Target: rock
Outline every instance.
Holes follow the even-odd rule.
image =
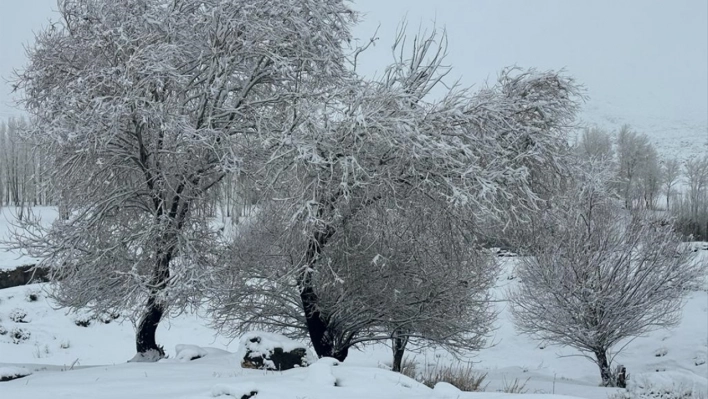
[[[309,365],[308,356],[308,352],[305,346],[298,342],[281,335],[268,333],[256,332],[247,334],[240,340],[238,356],[242,359],[241,366],[245,368],[260,369],[279,371],[287,370],[297,367],[305,367]]]
[[[35,267],[35,265],[27,265],[25,266],[20,266],[10,270],[0,270],[0,289],[10,288],[12,287],[24,285],[35,282],[44,282],[48,281],[48,275],[49,273],[47,268],[43,268]]]

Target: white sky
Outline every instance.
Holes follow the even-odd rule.
[[[406,17],[411,32],[415,33],[419,25],[430,28],[434,25],[447,29],[449,41],[449,64],[455,67],[451,76],[460,77],[464,85],[482,84],[486,79],[493,80],[500,69],[510,65],[548,69],[564,68],[587,88],[590,99],[587,109],[604,110],[609,109],[639,118],[648,117],[695,121],[704,126],[708,117],[708,1],[703,0],[360,0],[354,2],[354,8],[366,13],[364,21],[353,31],[356,37],[366,41],[380,24],[378,45],[363,58],[363,71],[369,73],[380,71],[391,56],[389,49],[399,23]],[[21,112],[11,107],[10,85],[6,83],[14,68],[21,68],[25,62],[23,46],[31,42],[34,32],[46,25],[48,20],[57,18],[55,0],[0,0],[0,101],[0,119]]]

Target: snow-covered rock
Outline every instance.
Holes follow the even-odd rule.
[[[306,367],[310,362],[311,358],[305,345],[297,341],[288,338],[279,334],[260,332],[251,332],[246,334],[241,338],[237,355],[239,359],[242,359],[241,367],[248,368],[274,370],[286,370],[298,367]]]
[[[3,366],[5,367],[0,367],[0,382],[8,381],[27,376],[33,374],[25,368],[21,367],[7,366]]]
[[[175,349],[176,353],[175,359],[185,362],[198,359],[207,356],[207,351],[199,346],[194,345],[178,344]]]
[[[336,386],[337,380],[332,372],[332,368],[341,364],[334,358],[324,357],[308,367],[308,382],[315,386]]]

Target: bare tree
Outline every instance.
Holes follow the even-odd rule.
[[[670,200],[674,192],[674,188],[678,181],[681,175],[681,166],[679,161],[674,158],[664,160],[662,167],[662,179],[663,183],[664,191],[666,195],[666,208],[668,212],[671,209],[670,204]]]
[[[39,33],[28,53],[29,65],[18,76],[17,85],[25,94],[23,103],[34,119],[26,138],[53,155],[51,178],[60,190],[66,216],[47,229],[38,223],[27,223],[14,244],[51,266],[55,297],[61,305],[98,311],[131,309],[137,319],[136,360],[161,358],[164,354],[155,341],[155,332],[162,317],[199,302],[202,277],[218,257],[219,235],[204,217],[212,191],[226,176],[239,170],[241,149],[255,142],[268,148],[269,143],[257,141],[262,136],[272,137],[298,128],[307,114],[299,114],[293,104],[315,96],[343,72],[341,43],[349,39],[348,28],[355,14],[340,1],[196,0],[59,0],[60,21]]]
[[[26,206],[47,205],[49,201],[49,187],[44,178],[46,163],[46,154],[35,150],[27,143],[22,140],[21,132],[27,128],[28,122],[23,118],[16,118],[10,117],[7,122],[0,122],[0,205],[12,205],[22,209]]]
[[[634,208],[639,201],[647,207],[650,196],[652,200],[659,186],[658,161],[655,150],[646,135],[632,131],[628,125],[623,125],[620,130],[617,137],[617,146],[619,189],[625,199],[625,207],[629,209]]]
[[[606,194],[605,182],[591,179],[581,180],[564,202],[548,213],[548,233],[534,255],[524,258],[517,272],[522,284],[509,296],[515,321],[519,331],[556,344],[570,346],[577,349],[598,365],[603,384],[607,386],[615,383],[611,371],[613,358],[624,346],[617,348],[618,344],[655,329],[673,326],[680,320],[682,299],[700,274],[698,264],[687,261],[687,252],[670,225],[651,220],[649,214],[636,211],[631,214],[617,206],[613,199]]]
[[[660,191],[662,182],[662,171],[659,161],[659,157],[657,152],[653,145],[649,144],[643,157],[642,167],[639,174],[639,183],[645,207],[648,209],[654,209],[655,205],[655,200]]]
[[[591,127],[583,130],[575,146],[576,152],[583,158],[598,160],[603,160],[607,162],[612,162],[614,158],[613,140],[610,134],[596,127]]]
[[[683,196],[677,203],[672,211],[677,219],[678,227],[683,234],[697,240],[708,239],[708,155],[701,158],[696,158],[688,160],[685,164],[685,173],[684,173],[687,189]]]

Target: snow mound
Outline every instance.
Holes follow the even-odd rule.
[[[238,398],[249,398],[254,396],[258,394],[258,389],[254,383],[241,383],[237,384],[218,384],[212,387],[211,392],[212,397],[228,396]]]
[[[7,381],[15,379],[24,377],[33,374],[25,368],[21,367],[7,366],[3,366],[5,367],[0,367],[0,381]]]
[[[209,356],[211,357],[216,356],[231,355],[231,352],[217,348],[207,347],[201,347],[196,345],[182,344],[178,344],[175,348],[175,359],[182,362],[185,362],[202,358]]]
[[[180,345],[176,345],[176,359],[185,362],[202,358],[208,355],[208,353],[205,349],[195,345],[178,344]]]
[[[336,359],[325,357],[307,367],[308,372],[307,379],[312,385],[319,386],[337,386],[337,379],[332,372],[332,368],[341,364]]]
[[[456,399],[460,397],[462,393],[462,391],[456,387],[451,384],[444,382],[438,382],[433,389],[433,397],[443,399]]]

